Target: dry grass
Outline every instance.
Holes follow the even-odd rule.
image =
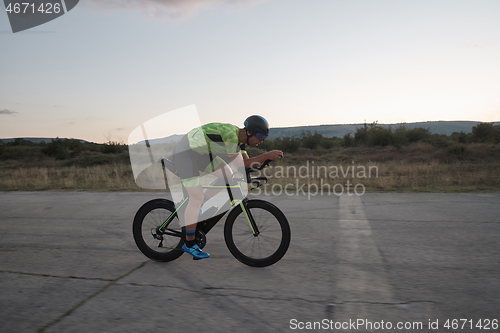
[[[385,148],[359,148],[337,149],[320,152],[302,151],[297,154],[292,155],[281,161],[273,169],[267,170],[266,174],[271,176],[270,181],[269,191],[282,189],[292,191],[299,189],[316,191],[314,184],[324,191],[336,192],[357,186],[359,191],[363,189],[370,192],[500,192],[500,145],[470,145],[466,147],[455,146],[439,149],[425,143],[418,143],[410,146],[398,149],[393,147]],[[305,170],[309,170],[308,176],[304,178],[306,174]],[[299,173],[301,166],[303,173]]]
[[[53,167],[35,167],[12,169],[0,169],[0,190],[16,190],[27,191],[50,190],[104,190],[109,191],[140,190],[134,182],[130,165],[118,164],[101,165],[86,167],[71,166]]]
[[[290,173],[284,175],[279,166],[266,171],[266,175],[270,176],[270,184],[267,190],[277,192],[282,191],[295,192],[299,189],[303,191],[342,193],[350,188],[352,192],[356,186],[357,193],[363,191],[370,192],[455,192],[500,191],[500,167],[498,163],[489,163],[462,165],[451,164],[436,162],[407,164],[394,161],[364,164],[322,164],[329,170],[344,169],[344,172],[330,172],[326,174],[322,172],[320,176],[312,176],[312,170],[307,177],[305,171],[301,174]],[[351,172],[354,166],[355,174]]]
[[[438,149],[428,144],[418,143],[404,148],[338,148],[321,151],[311,151],[303,150],[293,154],[287,154],[285,159],[273,163],[274,167],[267,170],[266,174],[271,176],[269,185],[262,188],[268,191],[282,192],[311,191],[336,192],[357,186],[358,192],[362,189],[368,192],[500,192],[500,145],[471,145]],[[26,157],[0,161],[0,191],[76,190],[109,191],[144,191],[135,184],[129,162],[123,157],[103,164],[85,166],[85,162],[98,157],[89,154],[76,160],[62,162],[35,156],[28,161]],[[262,153],[256,150],[250,150],[251,155]]]

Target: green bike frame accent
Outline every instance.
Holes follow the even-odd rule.
[[[176,209],[165,221],[157,230],[163,233],[165,229],[170,223],[175,215],[177,215],[177,213],[184,205],[189,199],[190,198],[185,198],[178,206]]]

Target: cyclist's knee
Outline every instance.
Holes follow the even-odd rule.
[[[203,202],[204,198],[202,187],[201,189],[201,185],[200,187],[196,187],[188,189],[188,193],[190,201],[191,202],[194,204],[198,204],[199,202],[200,206]]]

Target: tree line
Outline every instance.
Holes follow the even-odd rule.
[[[341,138],[337,137],[326,137],[321,134],[316,132],[304,131],[298,136],[287,136],[265,141],[258,147],[265,150],[279,149],[288,152],[294,152],[301,148],[313,150],[320,149],[330,149],[334,147],[355,147],[360,146],[377,147],[392,146],[399,147],[408,145],[418,142],[425,142],[437,147],[447,147],[453,144],[486,143],[500,143],[500,125],[494,125],[491,123],[481,123],[472,127],[471,133],[455,132],[450,135],[432,134],[429,129],[420,127],[409,129],[403,125],[393,126],[380,126],[375,122],[371,124],[365,124],[353,133],[348,133]]]
[[[64,160],[76,157],[77,156],[84,152],[94,152],[106,154],[119,154],[127,151],[127,145],[121,142],[109,141],[103,144],[100,144],[88,142],[83,142],[77,139],[61,139],[59,138],[53,139],[49,142],[43,141],[37,143],[21,138],[17,138],[9,142],[0,142],[0,156],[4,153],[7,147],[36,147],[43,154],[50,157],[53,157],[58,160]]]
[[[380,126],[375,122],[371,124],[365,124],[353,133],[348,133],[341,138],[337,137],[326,137],[316,132],[304,131],[298,136],[288,136],[267,140],[260,144],[259,148],[266,150],[278,149],[288,153],[296,151],[301,148],[312,150],[321,149],[330,149],[336,147],[357,147],[362,146],[375,147],[394,146],[399,147],[418,142],[425,142],[437,147],[448,147],[454,144],[485,143],[500,144],[500,126],[492,123],[481,123],[472,127],[471,133],[458,132],[448,135],[432,134],[428,129],[420,127],[409,129],[403,125],[393,126]],[[9,142],[0,142],[0,157],[7,147],[38,147],[44,155],[60,160],[73,158],[86,151],[108,154],[119,154],[128,152],[127,145],[122,142],[111,141],[101,144],[86,142],[76,139],[54,139],[49,142],[41,142],[37,143],[21,138],[17,138]]]

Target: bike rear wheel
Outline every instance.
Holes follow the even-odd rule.
[[[224,228],[225,241],[228,248],[235,258],[247,265],[257,267],[263,267],[271,265],[280,260],[285,254],[289,246],[291,238],[291,232],[288,221],[283,213],[275,206],[267,201],[257,200],[248,200],[246,204],[247,213],[252,216],[258,229],[258,234],[253,233],[247,218],[247,214],[242,210],[241,205],[232,210],[227,219]]]
[[[175,211],[175,205],[171,201],[164,199],[155,199],[146,203],[139,209],[134,218],[133,225],[133,234],[136,245],[145,256],[153,260],[160,261],[168,261],[175,260],[183,254],[181,248],[185,238],[177,215],[175,215],[164,229],[160,231],[160,227]]]

